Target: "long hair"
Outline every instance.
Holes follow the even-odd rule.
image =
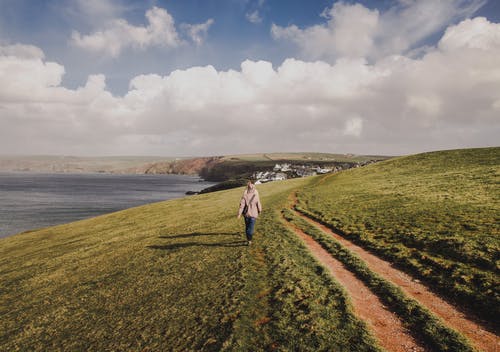
[[[250,193],[255,191],[255,189],[256,189],[254,184],[250,179],[247,183],[246,193]]]

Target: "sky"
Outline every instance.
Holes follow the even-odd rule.
[[[361,0],[357,1],[293,0],[0,0],[0,155],[63,155],[96,156],[126,155],[199,156],[273,152],[319,152],[398,155],[445,149],[498,146],[500,138],[500,0]]]

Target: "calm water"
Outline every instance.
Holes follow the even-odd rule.
[[[99,215],[153,202],[176,198],[185,196],[185,191],[199,191],[214,184],[207,182],[201,182],[198,177],[175,175],[118,175],[96,174],[40,174],[18,173],[0,173],[0,238],[27,230],[45,227],[69,222]]]

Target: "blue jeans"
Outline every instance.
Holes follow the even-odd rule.
[[[251,241],[254,232],[254,228],[256,220],[256,218],[250,217],[246,217],[245,215],[244,220],[245,218],[246,236],[248,241]]]

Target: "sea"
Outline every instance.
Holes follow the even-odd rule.
[[[197,192],[215,184],[201,180],[199,177],[182,175],[128,175],[106,174],[53,174],[31,173],[0,173],[0,238],[21,232],[75,221],[150,203],[177,198],[185,197],[187,191]]]

